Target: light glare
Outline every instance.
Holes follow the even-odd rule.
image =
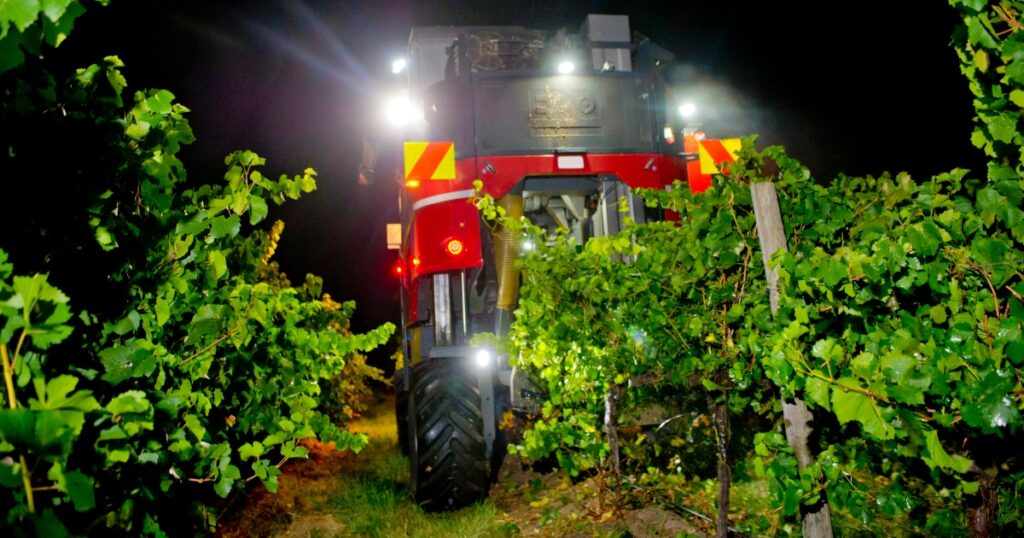
[[[564,60],[559,63],[557,67],[558,72],[562,74],[570,74],[574,72],[576,67],[574,62],[568,60]]]
[[[696,114],[697,110],[696,106],[692,102],[688,102],[680,105],[679,110],[680,115],[685,118],[690,118]]]
[[[391,97],[385,104],[385,115],[389,123],[395,126],[402,126],[419,121],[423,120],[423,113],[407,95],[402,94]]]
[[[407,61],[404,57],[402,58],[398,58],[394,60],[391,65],[391,69],[392,73],[396,75],[402,73],[406,69],[407,65]]]
[[[492,359],[491,352],[486,349],[480,349],[475,355],[474,359],[477,365],[481,367],[485,367],[489,365]]]

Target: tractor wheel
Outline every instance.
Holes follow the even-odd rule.
[[[411,487],[416,502],[429,511],[453,510],[469,505],[486,497],[490,485],[491,463],[485,456],[486,452],[480,399],[476,373],[463,361],[451,359],[433,359],[418,364],[411,370],[411,384],[409,396],[409,456],[411,467]]]
[[[394,388],[395,386],[395,404],[398,446],[403,456],[408,456],[409,451],[408,420],[408,392],[404,387],[404,378],[402,370],[398,370],[395,375]]]

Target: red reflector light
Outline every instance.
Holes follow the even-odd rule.
[[[456,256],[461,254],[464,250],[464,246],[460,240],[453,239],[449,240],[446,246],[446,251],[451,255]]]
[[[394,270],[394,272],[396,276],[401,276],[403,273],[403,267],[401,262],[399,262],[395,265]]]

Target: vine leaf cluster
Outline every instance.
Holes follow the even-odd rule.
[[[115,56],[78,70],[62,81],[48,72],[27,41],[33,31],[47,32],[55,18],[78,16],[78,2],[13,2],[0,6],[0,46],[17,37],[20,57],[0,79],[4,176],[53,178],[49,185],[26,185],[31,194],[7,205],[2,224],[31,231],[23,242],[5,237],[0,254],[0,351],[4,368],[3,408],[0,412],[0,490],[4,518],[0,525],[16,534],[53,536],[118,532],[153,536],[192,534],[214,528],[223,500],[256,482],[273,491],[284,461],[307,456],[304,440],[316,438],[341,450],[359,450],[367,439],[340,428],[335,419],[350,417],[366,392],[366,378],[380,375],[360,354],[384,343],[394,330],[390,323],[361,335],[348,330],[355,303],[334,301],[312,274],[294,286],[272,260],[284,223],[263,228],[272,208],[316,190],[315,170],[272,178],[264,172],[266,160],[249,150],[227,155],[223,180],[201,183],[188,179],[179,151],[195,140],[184,108],[167,89],[128,92],[122,64]]]

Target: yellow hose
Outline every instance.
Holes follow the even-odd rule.
[[[516,306],[518,301],[519,281],[519,270],[514,266],[519,256],[519,235],[503,226],[493,232],[493,240],[498,287],[497,308],[506,311],[512,311]],[[503,208],[507,219],[520,219],[523,215],[523,199],[521,195],[507,194],[497,201],[498,205]]]

